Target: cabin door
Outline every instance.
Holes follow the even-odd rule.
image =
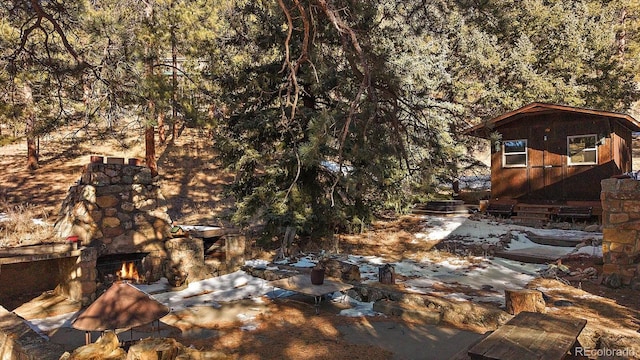
[[[548,128],[532,128],[531,144],[529,149],[530,159],[529,175],[530,193],[530,198],[538,200],[561,200],[563,197],[563,163],[564,159],[562,149],[562,142],[559,137],[554,137]]]

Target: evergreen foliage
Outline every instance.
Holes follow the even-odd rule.
[[[575,1],[511,0],[362,0],[283,0],[269,1],[225,0],[63,1],[13,0],[0,2],[0,121],[7,126],[26,128],[28,138],[56,129],[59,123],[74,118],[112,123],[134,112],[148,130],[163,129],[165,114],[171,113],[170,126],[184,119],[184,125],[210,129],[223,161],[238,174],[230,190],[237,200],[237,224],[264,223],[268,234],[279,233],[283,227],[295,227],[299,233],[316,235],[363,228],[379,211],[406,209],[415,199],[433,197],[438,187],[457,178],[462,170],[479,165],[465,154],[475,144],[460,135],[463,128],[534,101],[548,102],[627,112],[638,98],[637,83],[640,6],[634,2],[582,0]]]

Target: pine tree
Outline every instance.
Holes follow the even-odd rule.
[[[37,137],[55,127],[56,123],[70,116],[70,105],[77,100],[77,93],[73,89],[79,75],[89,67],[80,46],[76,42],[76,36],[83,32],[78,26],[78,20],[84,10],[84,1],[69,1],[61,4],[37,1],[14,0],[0,3],[0,77],[7,103],[5,117],[11,118],[14,124],[23,123],[27,141],[27,169],[35,170],[38,166]]]

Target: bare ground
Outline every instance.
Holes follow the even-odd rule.
[[[337,359],[343,358],[368,359],[389,359],[392,355],[380,348],[346,343],[339,335],[337,326],[346,322],[368,322],[377,319],[352,319],[336,316],[330,313],[315,317],[312,307],[302,302],[286,301],[269,305],[270,311],[259,320],[260,326],[256,331],[248,332],[239,330],[236,324],[211,324],[212,328],[222,330],[219,337],[196,340],[184,339],[185,344],[200,348],[221,350],[238,359]],[[48,216],[48,221],[53,222],[69,187],[78,180],[91,154],[125,157],[144,157],[141,130],[120,141],[106,136],[101,140],[91,142],[79,134],[64,133],[40,140],[40,168],[34,171],[25,171],[26,147],[24,143],[0,147],[0,211],[29,203]],[[216,154],[211,149],[211,141],[206,135],[187,129],[176,141],[158,145],[157,151],[162,191],[168,202],[169,213],[173,220],[186,224],[226,225],[226,218],[233,205],[233,200],[223,195],[223,186],[231,181],[232,175],[220,168]],[[619,347],[631,341],[639,343],[640,313],[640,293],[628,288],[610,289],[600,284],[590,282],[568,285],[556,281],[540,279],[529,286],[548,288],[552,300],[563,299],[573,304],[558,310],[567,315],[586,318],[589,322],[585,331],[585,345]],[[429,253],[434,244],[411,244],[412,234],[422,228],[419,217],[408,216],[403,218],[382,220],[374,224],[366,234],[343,236],[328,240],[322,247],[360,255],[376,255],[383,254],[393,260]],[[580,259],[566,264],[573,268],[599,265],[591,260]],[[312,250],[317,244],[309,244],[307,250]]]

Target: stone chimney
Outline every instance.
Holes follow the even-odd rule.
[[[152,177],[149,167],[139,166],[140,159],[130,159],[125,163],[124,158],[108,158],[103,162],[103,157],[91,156],[91,162],[85,168],[83,175],[76,185],[72,186],[61,208],[55,228],[59,236],[66,238],[70,236],[77,236],[83,245],[98,248],[98,256],[111,254],[145,252],[164,257],[164,241],[168,238],[171,221],[157,179]]]

